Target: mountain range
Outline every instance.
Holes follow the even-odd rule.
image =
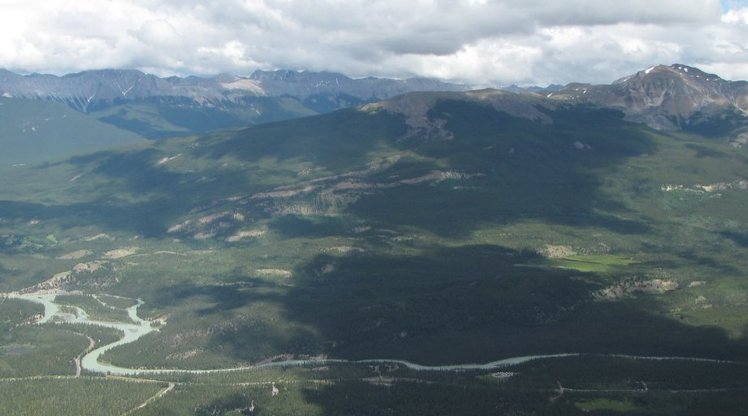
[[[42,403],[51,393],[74,398],[76,382],[130,401],[110,411],[96,410],[87,414],[121,414],[151,399],[139,414],[240,415],[251,402],[258,414],[375,415],[463,414],[574,415],[623,413],[669,415],[742,414],[748,377],[748,286],[746,282],[748,235],[748,138],[742,82],[725,81],[681,65],[648,69],[610,85],[571,84],[561,89],[511,92],[498,90],[412,92],[322,114],[159,140],[148,140],[31,166],[4,167],[0,176],[0,292],[55,297],[58,323],[31,325],[46,309],[17,298],[0,298],[0,379],[12,380],[0,394],[9,403]],[[121,386],[132,377],[77,377],[75,363],[90,350],[118,343],[100,357],[106,365],[143,372],[153,389],[139,393]],[[5,98],[0,113],[23,102],[32,107],[6,117],[21,119],[41,103],[99,123],[85,129],[113,128],[101,115],[117,106],[82,114],[63,101]],[[136,340],[108,330],[113,321],[132,329],[133,313],[154,330]],[[156,101],[136,108],[162,121]]]
[[[353,79],[338,73],[281,70],[275,71],[257,71],[246,77],[224,74],[212,77],[160,77],[135,70],[95,70],[61,76],[39,74],[21,75],[0,69],[0,94],[4,97],[58,102],[108,123],[150,138],[193,133],[322,113],[387,99],[411,92],[440,91],[466,91],[469,87],[430,79],[416,78],[402,80],[375,78]],[[513,85],[503,89],[521,95],[538,95],[551,99],[586,103],[623,110],[630,120],[647,124],[658,129],[680,129],[707,132],[717,124],[721,126],[728,113],[739,118],[745,115],[748,108],[748,81],[728,81],[690,66],[675,64],[669,66],[657,65],[605,85],[572,83],[565,86],[533,87],[522,88]]]
[[[22,75],[0,70],[0,92],[3,106],[0,113],[6,144],[0,163],[9,164],[33,162],[140,140],[199,134],[211,131],[308,116],[363,105],[406,107],[409,114],[419,108],[420,114],[407,117],[412,128],[439,130],[425,121],[427,105],[417,103],[420,97],[428,97],[431,103],[452,93],[466,91],[469,87],[425,79],[398,80],[374,78],[353,79],[341,74],[291,71],[257,71],[247,77],[220,75],[213,77],[162,78],[133,70],[97,70],[61,76],[35,74]],[[606,85],[573,83],[565,86],[533,87],[523,88],[511,86],[503,90],[512,93],[498,94],[496,90],[468,93],[470,97],[487,96],[497,105],[512,114],[521,108],[542,118],[534,106],[555,107],[566,104],[584,104],[623,111],[627,120],[643,123],[658,130],[680,130],[714,136],[735,132],[736,141],[748,123],[748,81],[733,82],[685,65],[654,66]],[[444,95],[423,95],[430,90]],[[79,134],[58,134],[77,130]]]
[[[273,97],[290,96],[303,101],[335,97],[346,97],[355,103],[383,99],[413,91],[464,90],[463,86],[428,79],[416,78],[402,80],[375,78],[353,79],[339,73],[280,70],[276,71],[256,71],[247,77],[242,77],[224,74],[213,77],[203,78],[192,76],[183,78],[171,77],[163,78],[136,70],[112,70],[94,70],[60,76],[41,74],[20,75],[6,70],[0,70],[0,94],[7,97],[49,100],[62,102],[77,110],[85,113],[92,112],[125,102],[141,100],[182,100],[185,104],[209,107],[240,103],[250,97]]]
[[[150,138],[192,133],[316,114],[387,98],[413,91],[465,90],[464,86],[419,78],[400,80],[373,78],[353,79],[341,74],[325,72],[273,71],[256,71],[246,78],[227,74],[204,78],[192,76],[162,78],[135,70],[95,70],[61,76],[38,74],[20,75],[3,69],[0,73],[0,94],[4,97],[60,102],[80,112],[89,114],[103,121]]]

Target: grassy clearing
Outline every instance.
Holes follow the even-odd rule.
[[[552,266],[557,268],[574,270],[582,272],[599,273],[607,273],[620,270],[622,268],[637,263],[634,259],[615,255],[575,255],[556,259],[552,259],[548,261]]]

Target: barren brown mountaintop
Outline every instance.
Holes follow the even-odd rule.
[[[559,92],[547,94],[552,98],[572,100],[576,102],[585,102],[622,109],[630,120],[643,122],[655,128],[668,130],[677,129],[689,129],[702,124],[715,117],[724,120],[728,115],[745,118],[748,107],[748,81],[727,81],[714,74],[707,73],[696,68],[680,64],[674,64],[669,66],[661,65],[654,66],[618,80],[609,85],[569,84]]]

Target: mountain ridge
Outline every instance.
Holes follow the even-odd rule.
[[[0,72],[0,95],[6,98],[19,98],[60,102],[80,112],[93,115],[103,121],[150,138],[206,132],[212,129],[230,128],[322,113],[386,100],[405,94],[420,92],[462,92],[470,90],[469,86],[449,83],[427,78],[392,79],[371,77],[351,78],[340,73],[285,70],[256,70],[246,77],[223,73],[212,77],[161,77],[132,69],[109,69],[84,71],[61,76],[42,74],[20,75],[2,68]],[[683,130],[715,135],[724,133],[725,125],[732,129],[748,126],[748,82],[727,80],[694,67],[676,63],[671,65],[655,65],[606,84],[571,83],[564,86],[534,87],[523,88],[512,85],[501,89],[523,96],[536,96],[556,102],[586,103],[621,110],[630,121],[641,122],[659,130]]]
[[[211,77],[161,77],[132,69],[113,69],[91,70],[59,76],[43,74],[20,75],[2,68],[0,75],[0,94],[17,98],[48,99],[65,102],[75,109],[84,113],[122,101],[158,97],[175,97],[192,99],[199,104],[217,104],[223,102],[235,102],[246,96],[257,97],[273,97],[291,95],[304,100],[315,94],[345,94],[363,100],[382,99],[416,90],[464,90],[464,86],[424,78],[394,79],[369,77],[356,79],[337,73],[282,70],[270,71],[257,70],[248,76],[221,74]]]
[[[656,65],[619,79],[608,85],[596,85],[576,83],[569,84],[559,91],[547,94],[548,98],[595,104],[623,110],[629,120],[644,123],[661,130],[686,130],[712,128],[716,117],[723,122],[728,112],[741,125],[745,125],[748,114],[748,81],[728,81],[714,74],[707,73],[697,68],[681,64],[667,65]]]
[[[619,79],[610,84],[570,83],[563,87],[552,85],[546,88],[536,87],[525,88],[514,86],[465,91],[409,93],[389,100],[363,105],[363,110],[384,109],[404,114],[416,129],[428,130],[425,121],[426,110],[437,98],[457,98],[491,102],[495,109],[517,116],[544,119],[533,107],[541,106],[552,109],[565,104],[578,104],[591,105],[621,111],[627,120],[645,124],[655,129],[668,131],[679,130],[711,136],[718,136],[735,132],[742,133],[748,126],[748,81],[728,81],[695,68],[680,64],[656,65]]]
[[[389,98],[412,91],[465,90],[466,86],[419,78],[401,80],[381,78],[354,79],[338,73],[281,70],[273,71],[256,71],[248,76],[221,74],[211,77],[161,77],[131,69],[106,69],[79,72],[61,76],[42,74],[21,75],[5,70],[0,71],[0,96],[7,98],[57,102],[111,125],[150,139],[205,133],[212,130],[240,127],[324,113]]]

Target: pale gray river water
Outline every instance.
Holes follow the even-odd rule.
[[[41,324],[57,321],[87,324],[116,329],[123,332],[125,336],[117,341],[94,349],[83,356],[81,360],[82,368],[90,372],[117,375],[141,375],[175,373],[192,374],[203,374],[229,372],[263,368],[300,366],[305,365],[322,365],[336,363],[382,364],[397,364],[417,371],[452,371],[493,370],[521,364],[532,360],[576,356],[582,355],[575,353],[539,355],[532,355],[508,358],[482,364],[477,363],[449,365],[428,366],[402,360],[390,359],[370,359],[355,361],[332,359],[306,360],[287,360],[256,365],[231,368],[199,370],[189,369],[152,369],[123,367],[99,361],[102,354],[114,348],[131,343],[156,330],[150,321],[141,319],[137,314],[137,309],[144,303],[139,299],[137,304],[127,309],[128,314],[133,323],[96,321],[91,319],[82,309],[76,308],[76,315],[62,313],[59,305],[54,302],[57,293],[34,293],[28,294],[10,293],[6,297],[21,299],[44,305],[44,315],[36,324]],[[724,363],[729,361],[700,358],[676,357],[639,356],[608,354],[605,356],[625,358],[653,360],[682,360]]]

